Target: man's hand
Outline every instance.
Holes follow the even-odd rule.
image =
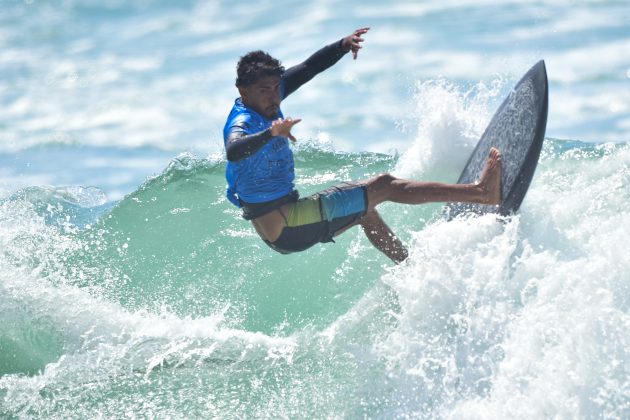
[[[271,133],[274,137],[279,136],[288,137],[292,142],[296,142],[296,138],[292,135],[291,130],[293,126],[301,121],[300,119],[285,118],[287,119],[278,119],[273,121],[271,128]]]
[[[359,50],[363,47],[359,44],[365,40],[361,36],[368,32],[370,28],[366,27],[355,30],[353,34],[343,38],[342,45],[342,50],[346,52],[352,51],[353,57],[356,60]]]

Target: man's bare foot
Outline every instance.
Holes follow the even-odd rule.
[[[487,197],[483,200],[484,204],[488,204],[497,205],[501,203],[501,179],[502,169],[501,154],[494,146],[490,151],[486,164],[482,173],[481,179],[477,185],[487,194]]]

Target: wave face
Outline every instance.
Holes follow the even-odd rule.
[[[630,147],[625,144],[600,145],[547,139],[538,170],[519,215],[500,221],[491,216],[445,222],[440,217],[440,205],[405,207],[387,203],[380,208],[385,219],[409,246],[410,259],[396,267],[373,249],[358,227],[340,237],[336,244],[321,245],[299,254],[283,256],[270,251],[224,197],[224,162],[181,154],[162,172],[112,206],[97,188],[32,187],[15,192],[0,203],[0,311],[3,321],[0,331],[0,412],[6,417],[119,417],[131,412],[174,417],[384,417],[455,418],[626,417],[629,402],[630,294],[627,283],[630,259],[622,244],[630,243],[630,169]],[[338,153],[310,145],[296,150],[298,186],[307,195],[340,180],[363,178],[385,171],[404,172],[411,157],[368,153]]]

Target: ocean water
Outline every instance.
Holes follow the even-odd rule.
[[[549,418],[630,418],[630,64],[630,7],[626,1],[438,1],[395,2],[320,0],[314,2],[0,0],[0,263],[0,418],[443,418],[448,419]],[[290,66],[362,25],[372,27],[357,61],[347,57],[283,103],[284,114],[304,119],[295,129],[296,184],[304,196],[339,182],[389,172],[408,178],[454,182],[493,113],[522,74],[540,58],[546,61],[550,87],[548,132],[536,174],[518,215],[500,220],[490,216],[443,221],[439,204],[412,207],[385,203],[379,208],[385,220],[409,247],[410,259],[397,266],[373,249],[357,227],[330,243],[287,257],[269,250],[226,198],[221,130],[234,98],[235,61],[250,49],[266,49]]]

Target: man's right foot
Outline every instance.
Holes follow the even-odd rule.
[[[483,200],[484,205],[485,204],[497,205],[501,203],[501,179],[502,169],[501,154],[494,146],[490,151],[486,164],[482,173],[481,179],[477,185],[485,192],[486,196]]]

